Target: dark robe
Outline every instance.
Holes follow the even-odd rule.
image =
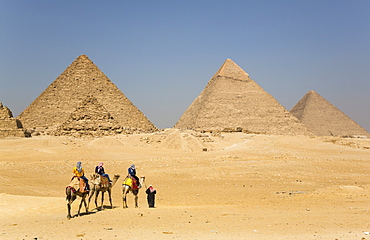
[[[154,188],[150,187],[146,190],[148,204],[150,208],[154,208],[155,206],[155,198],[156,190]]]

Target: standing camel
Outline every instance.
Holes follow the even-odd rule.
[[[70,184],[70,185],[66,187],[66,196],[68,213],[67,217],[68,219],[72,218],[71,213],[71,206],[74,200],[79,196],[81,197],[81,201],[79,205],[77,216],[80,216],[80,211],[83,203],[84,203],[86,211],[87,214],[88,212],[88,207],[86,202],[86,198],[89,193],[90,192],[86,192],[82,193],[80,191],[76,191],[76,189],[78,189],[79,184],[79,180],[76,178],[74,178]]]
[[[128,208],[127,203],[127,198],[126,200],[127,195],[130,191],[134,194],[135,198],[135,206],[137,209],[138,205],[138,198],[139,188],[136,188],[134,189],[132,184],[125,184],[125,182],[122,186],[123,194],[123,208]],[[145,177],[143,175],[140,179],[140,184],[142,187],[145,181]]]
[[[111,195],[111,190],[112,188],[118,180],[120,176],[121,175],[114,175],[113,182],[109,183],[107,178],[102,176],[98,174],[94,174],[92,175],[91,176],[91,184],[92,182],[91,194],[88,201],[88,206],[89,208],[90,201],[93,195],[95,195],[95,205],[98,210],[103,210],[104,193],[108,190],[109,199],[111,207],[112,209],[113,207]],[[100,209],[97,205],[97,201],[99,193],[99,192],[102,192],[102,194],[101,204]]]

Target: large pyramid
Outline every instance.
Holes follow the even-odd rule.
[[[235,63],[231,59],[227,59],[221,67],[211,79],[201,93],[188,108],[174,127],[182,129],[191,129],[199,131],[230,131],[234,130],[252,133],[258,133],[280,135],[307,135],[311,134],[302,123],[287,110],[275,99],[250,78],[248,74]]]
[[[135,131],[149,132],[157,129],[144,115],[107,77],[86,55],[81,55],[55,80],[43,91],[39,97],[35,100],[20,114],[18,118],[22,123],[25,129],[34,129],[38,128],[51,129],[55,129],[67,121],[72,113],[77,109],[88,96],[93,96],[108,111],[110,115],[121,127]]]
[[[361,136],[366,136],[370,137],[369,133],[337,108],[329,102],[324,98],[314,91],[310,91],[292,108],[291,113],[295,116],[310,130],[316,135],[321,136],[352,136],[356,135]]]

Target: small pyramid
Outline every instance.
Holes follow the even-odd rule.
[[[135,107],[132,103],[107,77],[86,55],[81,55],[55,80],[41,93],[39,97],[35,100],[20,114],[18,118],[22,123],[25,129],[33,129],[37,128],[54,129],[67,121],[73,111],[85,100],[86,96],[94,96],[99,102],[123,128],[137,129],[137,131],[148,132],[155,131],[156,127],[150,122],[140,110]]]
[[[174,127],[181,129],[190,129],[198,131],[240,131],[252,133],[257,133],[279,135],[309,135],[311,134],[302,123],[287,110],[275,99],[250,78],[248,74],[234,62],[230,59],[227,59],[217,72],[210,80],[205,88],[184,113]]]
[[[123,129],[120,126],[118,122],[113,119],[108,111],[100,104],[96,98],[92,96],[88,96],[75,111],[71,113],[69,119],[64,123],[60,126],[57,129],[53,134],[57,136],[64,135],[78,137],[88,136],[95,137],[100,137],[109,135],[113,135],[118,133],[122,133]]]
[[[315,91],[310,91],[289,111],[295,116],[311,131],[318,136],[365,136],[370,137],[369,133],[350,118],[329,102]]]
[[[25,137],[25,134],[22,128],[21,124],[17,119],[13,118],[13,117],[12,113],[8,107],[3,106],[3,105],[0,101],[0,138],[9,137]]]

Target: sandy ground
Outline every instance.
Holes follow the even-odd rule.
[[[333,138],[251,135],[241,133],[203,134],[168,129],[158,133],[109,137],[97,139],[76,139],[60,137],[41,136],[30,138],[0,138],[0,239],[334,239],[370,239],[370,139],[345,139]],[[105,162],[105,171],[111,175],[120,174],[120,178],[113,188],[113,209],[111,209],[106,194],[104,203],[105,209],[99,212],[92,201],[88,214],[83,207],[83,214],[68,220],[65,196],[65,189],[72,175],[71,171],[77,161],[82,161],[86,174],[89,178],[98,162]],[[128,195],[129,208],[122,209],[122,183],[128,167],[134,163],[137,167],[138,176],[145,175],[147,185],[151,184],[157,189],[156,208],[148,208],[145,191],[141,190],[139,194],[139,208],[134,208],[133,194]],[[80,198],[72,204],[72,214],[76,215]]]

